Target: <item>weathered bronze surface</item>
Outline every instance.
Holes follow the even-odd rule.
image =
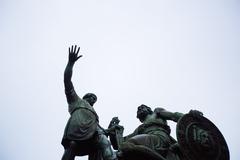
[[[122,160],[132,160],[136,159],[141,160],[212,160],[229,160],[229,153],[227,145],[221,133],[213,123],[204,117],[202,113],[196,110],[191,110],[188,114],[184,114],[176,112],[172,113],[162,108],[157,108],[153,111],[145,105],[138,106],[137,116],[142,123],[141,125],[137,127],[133,133],[127,136],[123,137],[123,127],[119,125],[119,121],[117,118],[117,123],[114,123],[115,119],[110,122],[113,124],[108,127],[114,128],[115,132],[109,132],[110,139],[115,149],[118,149],[118,158]],[[176,132],[178,141],[174,140],[170,135],[170,129],[167,124],[167,120],[171,120],[177,122],[177,127]]]
[[[75,63],[78,59],[82,57],[82,55],[78,56],[80,49],[81,48],[76,46],[77,45],[69,47],[69,53],[68,62],[64,74],[64,80],[65,92],[68,104],[68,110],[70,114],[70,117],[65,128],[64,134],[62,140],[62,144],[65,150],[63,155],[62,160],[74,160],[75,156],[81,156],[88,155],[90,160],[114,160],[117,158],[115,152],[111,149],[111,145],[105,134],[106,132],[99,124],[98,116],[96,112],[93,107],[93,106],[97,100],[97,96],[92,93],[87,93],[81,99],[76,93],[71,80],[73,67]]]
[[[229,158],[229,153],[227,145],[225,140],[223,136],[216,126],[209,120],[206,118],[202,116],[193,116],[190,114],[185,114],[179,121],[177,125],[177,137],[179,145],[181,150],[184,154],[186,156],[191,160],[228,160]]]
[[[76,93],[71,80],[73,67],[75,63],[82,55],[78,56],[80,48],[76,46],[69,47],[69,56],[67,65],[64,74],[64,80],[65,92],[68,104],[68,110],[70,114],[70,117],[67,123],[62,141],[65,151],[61,160],[74,160],[75,156],[89,155],[89,160],[165,160],[230,160],[229,152],[227,144],[223,136],[216,126],[211,121],[204,117],[200,111],[192,110],[187,114],[183,114],[178,112],[171,112],[159,107],[153,110],[149,107],[143,104],[137,108],[137,117],[142,124],[137,127],[133,132],[133,133],[123,137],[124,126],[119,125],[120,120],[116,117],[113,118],[108,127],[108,129],[103,129],[99,124],[98,116],[93,107],[93,106],[97,100],[97,96],[91,92],[80,98]],[[171,130],[168,124],[169,119],[177,123],[176,133],[177,135],[177,140],[170,136]],[[107,138],[109,135],[110,141]],[[111,145],[115,151],[112,150]]]

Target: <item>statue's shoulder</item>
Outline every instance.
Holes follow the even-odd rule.
[[[165,109],[161,107],[158,107],[154,109],[154,113],[162,112],[167,111]]]

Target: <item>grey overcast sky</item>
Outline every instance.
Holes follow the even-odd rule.
[[[24,160],[61,159],[63,148],[60,143],[65,125],[69,116],[63,86],[63,73],[68,57],[68,47],[73,44],[80,45],[83,56],[76,64],[74,68],[73,82],[77,93],[81,96],[88,92],[95,92],[98,98],[95,108],[100,117],[100,124],[105,128],[113,116],[118,116],[125,128],[124,135],[129,134],[140,124],[136,117],[136,108],[141,104],[146,104],[153,108],[158,107],[164,107],[169,111],[186,113],[191,109],[201,110],[221,131],[229,146],[231,160],[238,160],[240,156],[240,131],[239,127],[240,85],[240,0],[234,0],[143,0],[51,0],[0,0],[0,7],[0,60],[1,86],[0,95],[1,99],[0,116],[1,131],[0,136],[0,160]],[[172,134],[175,138],[175,123],[170,122],[172,129]],[[83,157],[78,159],[88,159]]]

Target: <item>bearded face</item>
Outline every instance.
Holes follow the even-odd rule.
[[[142,123],[144,121],[148,114],[152,113],[151,112],[150,108],[144,105],[142,105],[138,107],[137,113],[137,117]]]
[[[83,99],[87,101],[92,107],[97,100],[97,98],[95,94],[91,93],[87,93],[84,97],[83,95]]]

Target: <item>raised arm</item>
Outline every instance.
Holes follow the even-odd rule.
[[[77,96],[74,90],[74,88],[71,80],[72,76],[72,73],[73,67],[76,61],[81,57],[83,56],[81,55],[78,56],[79,50],[80,52],[80,47],[74,46],[72,44],[71,49],[69,46],[69,53],[68,62],[64,72],[64,81],[65,91],[67,98],[68,103],[70,103],[76,100]]]

